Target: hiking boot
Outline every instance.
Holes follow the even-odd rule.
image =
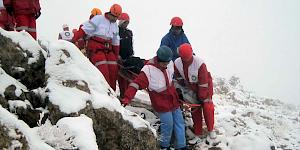
[[[187,147],[182,147],[184,148],[174,149],[177,150],[188,150]]]
[[[188,141],[188,143],[193,145],[200,142],[201,140],[200,136],[195,136],[194,138]]]
[[[214,131],[210,131],[209,134],[209,138],[212,139],[216,139],[217,137],[216,132]]]

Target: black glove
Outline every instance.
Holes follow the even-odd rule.
[[[9,6],[10,7],[6,7],[7,14],[8,13],[11,17],[13,14],[13,7]]]
[[[40,17],[41,13],[42,12],[38,11],[35,16],[35,19],[38,19]]]
[[[183,97],[182,90],[178,88],[176,88],[176,91],[179,97],[179,99],[184,100]]]

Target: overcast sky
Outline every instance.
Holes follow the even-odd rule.
[[[300,0],[246,0],[189,0],[185,1],[179,0],[126,0],[120,1],[82,0],[41,0],[42,14],[37,23],[37,30],[39,39],[46,39],[52,41],[57,39],[59,33],[62,29],[62,24],[67,23],[72,28],[78,28],[79,25],[88,19],[91,8],[98,7],[105,13],[113,3],[118,3],[122,5],[123,11],[128,13],[132,19],[128,27],[133,30],[134,36],[134,45],[135,55],[148,59],[155,55],[156,50],[159,46],[161,38],[167,33],[170,27],[170,19],[175,16],[179,16],[183,19],[184,23],[183,27],[197,55],[203,58],[212,74],[228,78],[233,75],[240,77],[243,85],[249,90],[254,91],[257,95],[262,96],[281,99],[283,101],[300,103],[300,63],[297,59],[300,55],[300,12],[299,8],[300,4]]]

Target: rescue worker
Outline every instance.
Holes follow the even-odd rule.
[[[180,45],[179,50],[179,56],[181,56],[174,61],[175,67],[175,77],[178,81],[178,83],[187,88],[188,88],[189,92],[192,92],[190,97],[185,100],[193,104],[199,104],[202,106],[198,107],[192,108],[192,117],[194,124],[194,130],[195,138],[189,141],[190,144],[194,144],[201,140],[202,134],[203,134],[202,129],[202,111],[204,118],[209,134],[210,139],[216,139],[216,133],[212,130],[214,130],[214,105],[212,100],[213,92],[213,87],[212,78],[203,60],[197,56],[193,55],[193,51],[191,45],[187,43]]]
[[[162,38],[160,46],[165,45],[171,48],[173,52],[173,56],[172,60],[175,61],[175,59],[179,57],[178,54],[177,50],[180,45],[185,43],[189,43],[189,41],[184,32],[183,27],[182,29],[183,23],[183,22],[181,18],[179,17],[173,17],[170,22],[171,28],[167,34]]]
[[[15,24],[13,18],[10,14],[8,14],[4,6],[3,1],[4,0],[0,0],[0,27],[4,29],[5,30],[9,31],[13,31],[14,30]]]
[[[119,74],[118,80],[120,92],[120,97],[123,98],[124,93],[130,82],[130,80],[132,80],[134,79],[134,75],[130,72],[126,71],[122,67],[126,67],[123,65],[123,61],[124,62],[134,54],[133,48],[133,44],[132,40],[133,34],[131,30],[127,28],[128,25],[130,20],[129,15],[126,13],[122,13],[119,18],[119,27],[120,45],[120,51],[119,55],[121,56],[121,61],[119,62],[121,66],[121,67]]]
[[[89,37],[87,36],[85,36],[79,39],[78,40],[76,43],[74,43],[81,51],[85,56],[87,56],[86,49],[87,42]],[[90,21],[94,16],[98,15],[102,15],[102,11],[98,8],[93,8],[91,11],[91,13],[89,19]],[[78,30],[77,29],[73,29],[73,33],[75,34]],[[82,24],[78,27],[81,28],[83,25]]]
[[[89,36],[90,37],[88,41],[87,48],[87,52],[89,56],[88,56],[90,60],[101,72],[112,89],[116,91],[116,82],[118,75],[118,67],[117,62],[119,55],[119,45],[120,41],[119,32],[118,26],[116,22],[122,11],[121,5],[115,4],[111,6],[109,13],[107,12],[103,15],[97,15],[87,22],[83,23],[83,26],[79,28],[79,29],[75,34],[73,38],[73,43],[77,42],[81,38],[85,36]]]
[[[185,127],[184,121],[180,107],[179,99],[172,81],[174,72],[174,65],[172,59],[172,51],[169,47],[165,46],[161,46],[156,52],[156,56],[148,61],[142,69],[141,73],[138,76],[134,81],[135,82],[130,83],[128,88],[125,93],[125,95],[121,102],[125,106],[129,104],[136,94],[137,90],[147,88],[149,93],[150,98],[153,109],[157,112],[160,119],[161,124],[160,141],[160,145],[161,149],[169,150],[171,141],[172,134],[174,133],[175,141],[175,149],[180,150],[186,150]]]
[[[58,39],[67,40],[65,41],[70,41],[71,42],[74,35],[74,33],[70,31],[69,30],[69,26],[67,24],[63,24],[62,29],[63,27],[63,31],[59,33],[59,35]]]
[[[20,31],[24,30],[28,32],[35,40],[37,39],[36,32],[36,20],[41,14],[40,9],[41,11],[39,0],[3,0],[5,6],[8,13],[12,16],[14,16],[16,23],[16,31]]]

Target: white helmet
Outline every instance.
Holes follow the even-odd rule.
[[[63,24],[62,28],[63,27],[64,28],[68,28],[69,26],[67,24]]]

